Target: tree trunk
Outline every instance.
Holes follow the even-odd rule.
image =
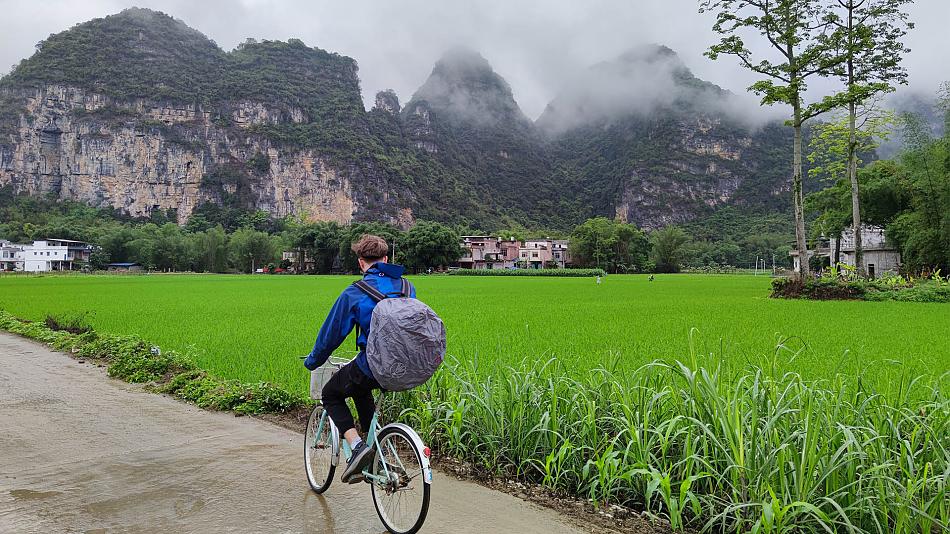
[[[792,188],[795,222],[796,244],[800,262],[799,277],[804,280],[810,277],[810,271],[809,258],[806,240],[803,201],[803,175],[802,152],[802,127],[800,98],[796,97],[793,105],[794,117],[793,125],[794,129],[793,172]]]
[[[834,265],[840,264],[840,254],[842,234],[839,233],[835,241],[834,258]]]
[[[856,115],[856,105],[852,102],[849,106],[849,154],[848,171],[851,188],[853,228],[855,256],[855,264],[858,275],[862,277],[866,276],[863,257],[863,244],[861,228],[860,197],[859,185],[857,177],[857,164]]]
[[[849,104],[849,132],[848,155],[848,174],[851,187],[853,228],[856,272],[861,277],[866,276],[863,257],[863,242],[861,232],[861,222],[859,185],[857,177],[857,143],[856,120],[856,103],[852,92]],[[848,6],[848,50],[849,54],[847,64],[848,88],[850,92],[856,84],[855,76],[854,59],[855,40],[854,15],[855,5],[852,1]]]

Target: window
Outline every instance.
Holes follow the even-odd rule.
[[[535,252],[531,254],[533,258],[538,258],[539,256],[540,255],[536,252]]]

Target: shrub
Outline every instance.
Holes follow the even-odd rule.
[[[831,278],[824,277],[806,281],[789,278],[777,278],[772,281],[772,298],[801,298],[817,300],[856,300],[883,301],[890,300],[901,301],[950,303],[950,283],[928,280],[906,281],[897,277],[872,280]]]

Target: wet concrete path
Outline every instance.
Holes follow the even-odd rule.
[[[384,533],[366,486],[335,483],[323,497],[310,492],[302,467],[302,435],[263,421],[204,411],[170,398],[141,391],[140,387],[109,379],[102,370],[30,341],[0,332],[0,532],[263,532]],[[431,508],[422,533],[515,532],[522,534],[584,532],[556,513],[508,495],[435,473]]]

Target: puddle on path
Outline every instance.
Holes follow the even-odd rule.
[[[17,489],[8,491],[15,500],[40,500],[56,496],[61,494],[61,492],[55,491],[38,491],[27,489]]]

